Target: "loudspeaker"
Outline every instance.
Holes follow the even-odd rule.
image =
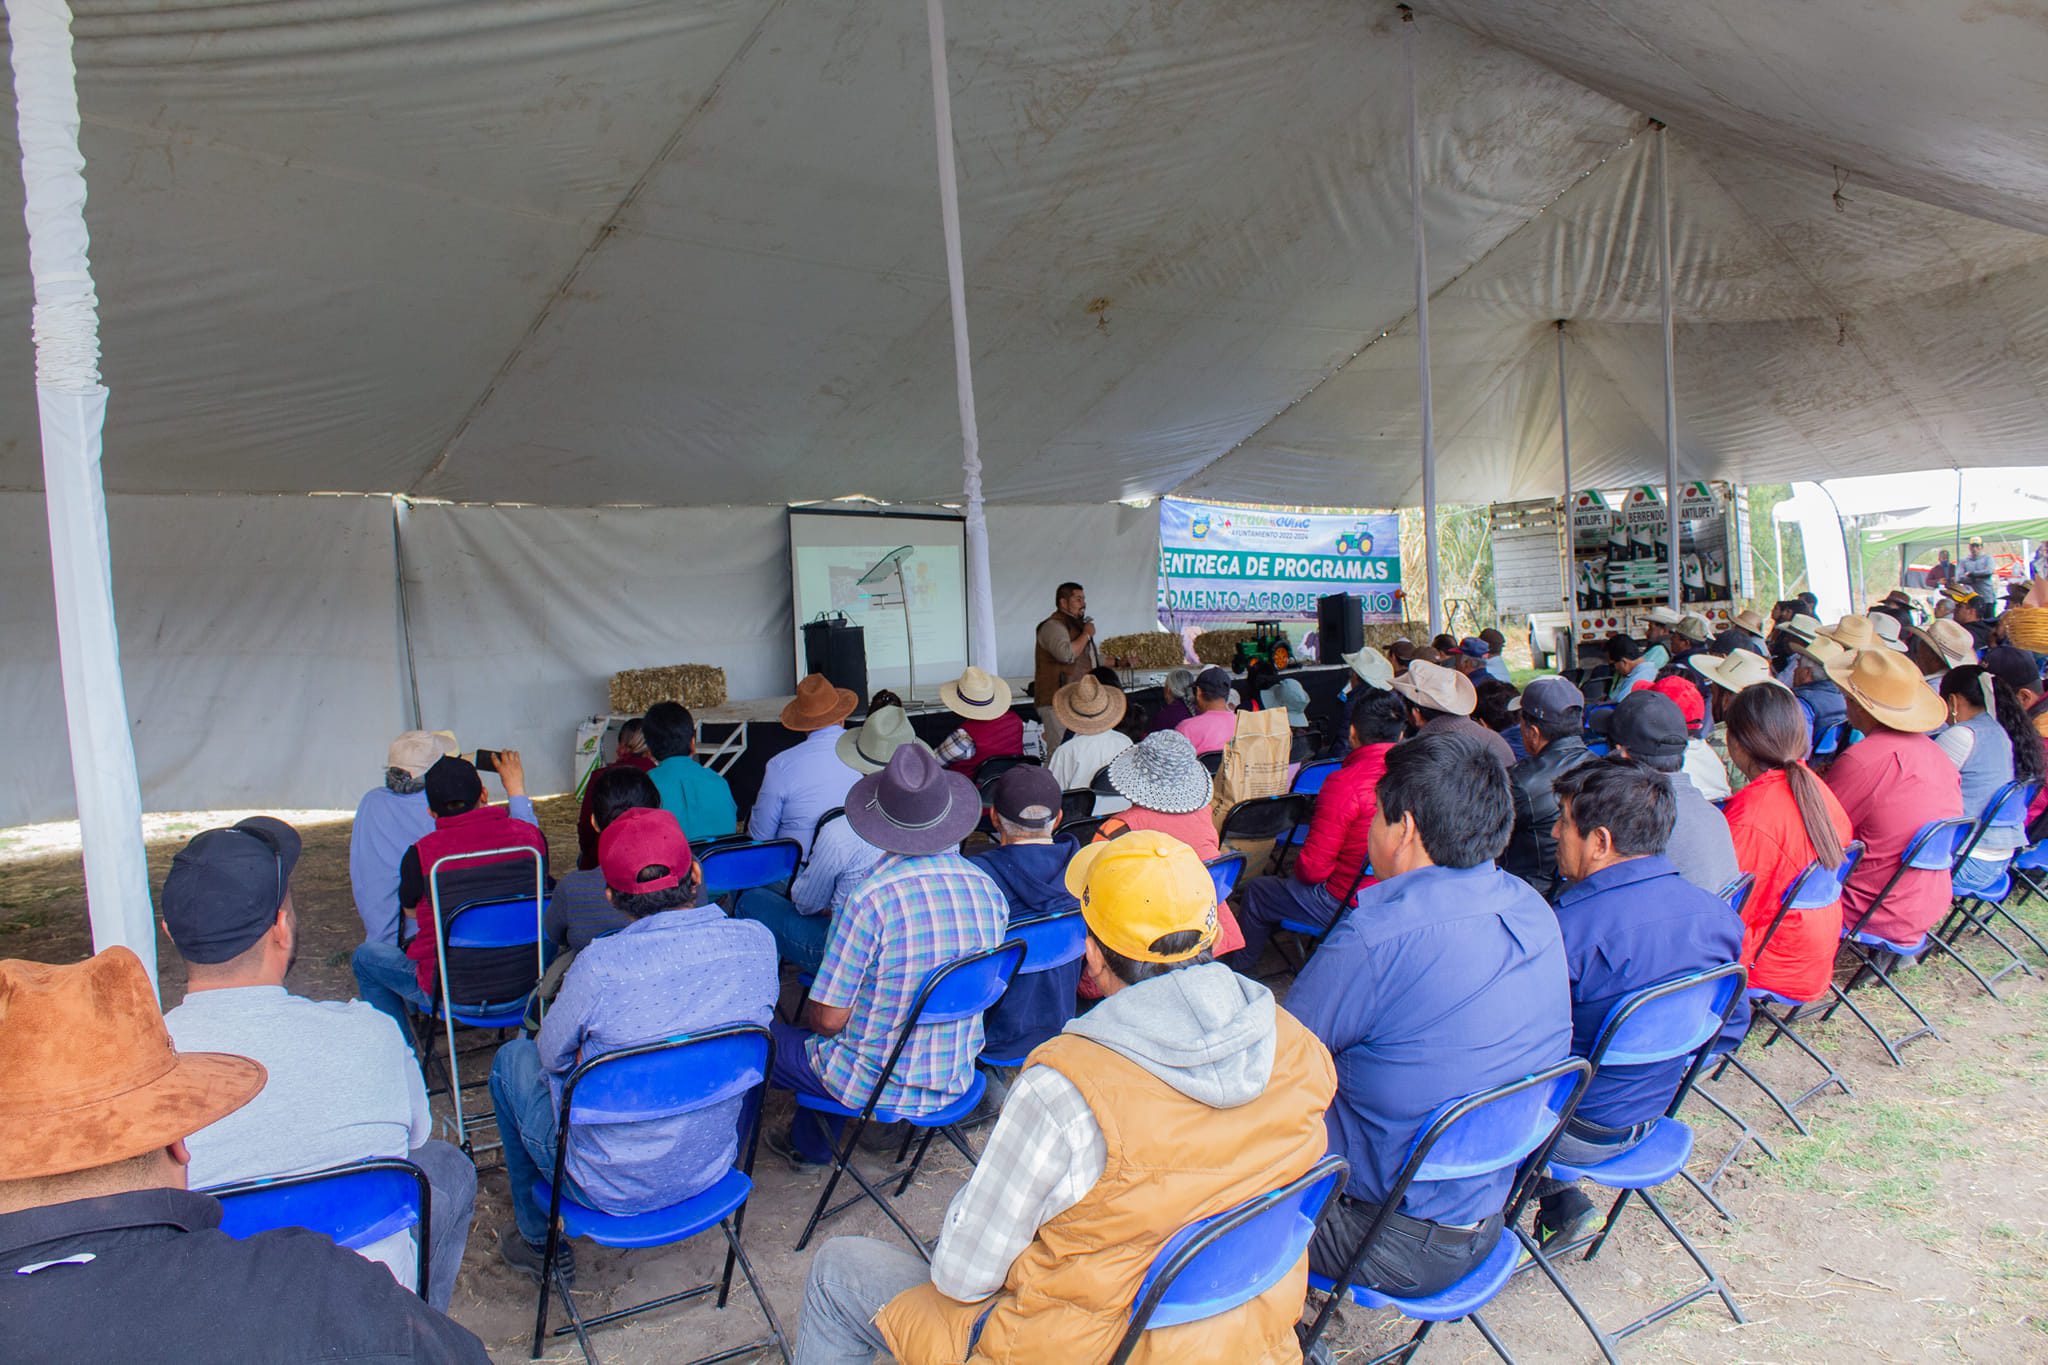
[[[1324,663],[1338,663],[1342,654],[1355,652],[1364,646],[1362,610],[1362,598],[1353,594],[1332,594],[1318,599],[1318,661]]]
[[[863,628],[850,624],[844,617],[815,620],[804,624],[802,630],[807,673],[821,673],[835,686],[853,691],[859,700],[856,714],[865,714],[868,696]]]

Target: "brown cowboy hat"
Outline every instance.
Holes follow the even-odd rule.
[[[1826,672],[1840,690],[1857,701],[1876,721],[1892,730],[1923,734],[1939,728],[1948,718],[1946,706],[1906,656],[1881,646],[1845,653],[1826,662]]]
[[[798,683],[795,695],[780,711],[780,722],[785,728],[798,732],[811,732],[842,723],[858,706],[859,698],[854,691],[834,686],[823,674],[811,673]]]
[[[0,1081],[0,1172],[8,1179],[47,1177],[113,1164],[177,1142],[245,1105],[266,1084],[267,1070],[251,1058],[219,1053],[179,1053],[173,1046],[145,971],[134,952],[117,945],[77,964],[56,965],[14,960],[0,961],[0,1055],[8,1059]]]
[[[1107,687],[1090,674],[1059,689],[1052,700],[1055,715],[1068,732],[1077,735],[1090,735],[1109,731],[1122,721],[1127,709],[1127,698],[1120,688]]]

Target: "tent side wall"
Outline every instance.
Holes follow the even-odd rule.
[[[112,496],[108,500],[125,674],[146,809],[349,808],[377,778],[385,744],[408,720],[389,501],[371,498]],[[583,511],[425,504],[411,509],[405,539],[422,710],[429,726],[454,728],[466,746],[521,748],[535,791],[566,789],[575,721],[606,708],[608,676],[622,668],[695,660],[724,666],[733,697],[779,695],[794,686],[785,509],[741,507]],[[1000,668],[1011,676],[1031,672],[1031,629],[1048,611],[1060,580],[1084,581],[1105,634],[1145,628],[1154,620],[1158,512],[1111,505],[989,507]],[[40,494],[0,493],[0,702],[14,726],[13,780],[0,789],[0,826],[75,815],[58,674],[46,531]]]
[[[107,499],[124,673],[146,809],[351,806],[374,773],[381,747],[400,722],[401,678],[389,501],[356,498],[113,496]],[[0,788],[0,826],[75,815],[58,667],[47,532],[41,495],[9,492],[0,496],[0,707],[11,721],[10,781]]]

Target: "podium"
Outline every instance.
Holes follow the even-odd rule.
[[[858,699],[855,715],[865,715],[869,697],[863,628],[852,624],[844,616],[819,618],[802,626],[806,673],[821,673],[835,686],[853,691]]]

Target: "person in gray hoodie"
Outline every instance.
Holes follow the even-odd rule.
[[[1278,1007],[1271,990],[1212,960],[1207,948],[1216,934],[1212,891],[1204,905],[1200,883],[1209,875],[1190,849],[1157,832],[1137,832],[1085,850],[1067,876],[1088,920],[1087,975],[1104,991],[1100,1004],[1066,1024],[1063,1034],[1088,1040],[1128,1060],[1187,1099],[1216,1110],[1236,1111],[1264,1103],[1298,1117],[1306,1135],[1305,1164],[1322,1155],[1321,1114],[1334,1090],[1334,1069],[1326,1049]],[[900,1294],[932,1291],[955,1304],[974,1305],[1004,1291],[1014,1263],[1039,1238],[1040,1227],[1090,1199],[1110,1164],[1102,1126],[1078,1087],[1054,1064],[1027,1066],[1015,1083],[971,1179],[952,1199],[929,1264],[915,1253],[868,1238],[838,1237],[822,1246],[810,1269],[795,1354],[796,1365],[863,1365],[891,1345],[877,1317],[914,1312],[915,1297],[891,1306]],[[1149,851],[1153,844],[1170,845],[1160,859],[1178,856],[1189,892],[1182,918],[1206,916],[1206,927],[1156,934],[1160,919],[1136,936],[1150,950],[1142,961],[1117,953],[1101,940],[1102,905],[1115,897],[1087,884],[1091,864]],[[1274,1186],[1300,1172],[1274,1171]]]

